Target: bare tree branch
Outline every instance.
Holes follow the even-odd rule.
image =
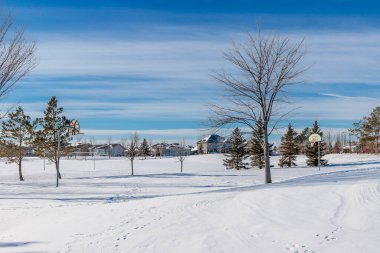
[[[301,62],[305,55],[303,40],[297,43],[292,43],[287,37],[273,36],[263,36],[259,27],[256,34],[248,33],[246,41],[239,44],[233,43],[232,48],[224,53],[224,58],[234,66],[237,71],[232,74],[223,70],[216,72],[212,75],[224,89],[228,101],[222,105],[212,105],[211,109],[215,115],[209,118],[211,126],[219,129],[227,125],[237,124],[241,124],[250,128],[254,136],[260,136],[257,126],[257,122],[262,122],[262,127],[264,131],[264,138],[261,143],[264,149],[266,164],[266,183],[271,183],[268,137],[276,128],[279,122],[292,111],[277,116],[278,111],[276,105],[287,101],[284,90],[288,86],[303,82],[299,78],[306,69],[302,67]]]

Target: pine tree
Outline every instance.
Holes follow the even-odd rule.
[[[297,135],[296,140],[298,144],[298,148],[299,154],[306,154],[307,151],[308,139],[311,133],[309,128],[307,126],[302,132]]]
[[[69,120],[67,120],[65,116],[62,115],[63,111],[63,107],[58,107],[58,102],[55,96],[53,96],[48,103],[47,107],[44,112],[44,118],[39,118],[35,121],[40,125],[41,129],[37,130],[35,135],[34,144],[36,148],[36,154],[40,157],[46,157],[50,161],[54,163],[56,168],[57,178],[61,179],[61,174],[59,170],[58,143],[58,135],[60,131],[60,140],[61,154],[65,154],[69,153],[72,149],[70,147],[69,142],[71,138],[67,136],[66,132],[63,127],[69,124]]]
[[[256,128],[257,128],[256,134],[252,134],[252,137],[249,150],[251,161],[251,166],[253,167],[257,167],[262,170],[265,166],[265,161],[263,145],[262,146],[263,141],[264,133],[259,120],[256,124]]]
[[[375,107],[369,116],[364,117],[358,122],[354,124],[354,128],[349,130],[351,133],[359,138],[359,142],[361,146],[362,150],[372,151],[378,153],[379,149],[380,133],[380,107]]]
[[[17,107],[15,111],[8,114],[8,119],[2,122],[1,141],[2,146],[1,152],[1,156],[6,157],[8,163],[15,163],[18,165],[19,175],[19,180],[24,181],[22,173],[22,162],[27,152],[26,147],[30,142],[33,134],[34,126],[31,122],[30,117],[26,115],[21,107]]]
[[[148,143],[146,139],[144,138],[142,143],[140,147],[140,153],[144,158],[145,159],[147,158],[145,157],[150,155],[150,148]]]
[[[340,136],[337,136],[333,149],[333,153],[335,153],[337,154],[341,153],[342,148],[342,144],[340,138]]]
[[[307,146],[306,156],[308,157],[307,162],[306,160],[308,166],[318,166],[318,143],[314,143],[312,147],[310,143]],[[315,121],[312,129],[311,130],[311,134],[318,134],[322,137],[322,141],[320,143],[320,165],[327,165],[327,160],[321,158],[325,155],[326,145],[326,144],[323,140],[323,134],[318,125],[318,121]]]
[[[297,166],[296,162],[295,164],[296,158],[297,153],[298,155],[298,147],[296,139],[297,134],[294,130],[290,123],[289,123],[288,128],[288,129],[284,136],[281,138],[280,151],[282,155],[279,162],[279,166],[282,167],[288,167]]]
[[[247,169],[247,163],[244,163],[244,159],[247,157],[245,149],[246,143],[242,136],[241,132],[239,128],[236,128],[233,132],[231,138],[231,149],[229,154],[225,154],[226,158],[223,161],[227,169],[236,169],[238,170],[243,169]]]
[[[264,136],[264,132],[262,126],[261,121],[257,121],[256,124],[256,135],[254,132],[250,141],[249,152],[249,153],[251,160],[251,166],[253,167],[257,167],[262,170],[265,166],[265,159],[263,145],[264,139],[263,141]],[[268,144],[269,146],[269,154],[272,155],[273,151],[273,144]]]

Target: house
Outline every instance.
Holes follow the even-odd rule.
[[[170,144],[166,143],[160,143],[152,145],[152,155],[155,156],[177,156],[180,154],[184,155],[185,156],[191,155],[191,149],[194,147],[190,146],[187,146],[183,147],[178,143],[174,143]]]
[[[82,144],[78,144],[75,148],[75,151],[74,152],[75,156],[87,156],[91,155],[91,153],[89,149],[92,147],[93,147],[93,145],[88,143],[80,143]]]
[[[227,151],[230,147],[230,144],[228,140],[227,140],[223,137],[216,134],[212,134],[208,136],[197,142],[197,146],[198,154],[219,153],[229,152]]]
[[[169,144],[164,142],[160,143],[158,143],[151,146],[151,155],[154,156],[160,156],[164,155],[166,149]]]
[[[33,147],[25,147],[26,151],[26,156],[31,157],[36,156],[35,152],[35,148]]]
[[[124,156],[125,154],[125,149],[121,144],[117,143],[115,144],[97,145],[93,146],[89,148],[90,153],[94,153],[101,156],[106,156],[117,157]]]
[[[181,155],[183,156],[187,156],[191,155],[191,151],[192,147],[190,146],[186,146],[184,147],[182,146],[178,143],[173,143],[169,145],[168,146],[165,151],[165,155],[168,156],[177,156]]]

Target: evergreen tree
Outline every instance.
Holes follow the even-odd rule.
[[[252,137],[250,143],[249,152],[251,160],[251,166],[253,167],[257,167],[261,169],[265,167],[265,160],[263,144],[264,142],[264,132],[262,126],[261,121],[257,121],[256,124],[256,134],[254,133],[253,132]],[[273,144],[268,144],[269,154],[272,155],[273,151]]]
[[[340,138],[340,136],[337,136],[333,149],[333,153],[334,153],[338,154],[341,153],[342,149],[342,144]]]
[[[30,142],[33,134],[34,126],[31,122],[30,117],[26,115],[21,107],[17,107],[15,111],[8,114],[8,119],[2,122],[1,141],[2,147],[1,152],[1,156],[6,157],[8,163],[15,163],[18,165],[19,175],[19,180],[24,181],[22,173],[22,163],[23,159],[26,155],[27,151],[26,147]]]
[[[257,128],[256,134],[252,134],[252,137],[249,150],[251,161],[251,166],[253,167],[257,167],[262,170],[265,166],[265,162],[264,151],[262,143],[263,143],[264,134],[263,130],[261,126],[261,122],[257,120],[256,124],[256,128]]]
[[[241,132],[239,128],[236,128],[233,132],[231,138],[231,149],[229,154],[225,154],[226,158],[223,161],[227,169],[236,169],[238,170],[243,169],[247,169],[247,163],[244,163],[244,159],[247,157],[245,149],[246,143],[242,136]]]
[[[35,135],[34,144],[36,148],[36,154],[40,157],[46,157],[50,161],[54,163],[56,168],[57,178],[61,179],[61,174],[59,170],[58,143],[58,135],[60,132],[60,140],[61,154],[66,154],[73,150],[70,147],[69,142],[71,138],[67,136],[67,132],[65,131],[64,126],[68,125],[69,121],[66,117],[62,115],[63,111],[63,107],[58,107],[58,102],[55,96],[53,96],[48,103],[47,107],[44,112],[44,118],[38,118],[36,121],[42,129],[37,130]],[[57,181],[57,187],[58,185],[58,179]]]
[[[311,134],[311,132],[309,128],[307,126],[302,132],[297,135],[296,140],[297,141],[299,154],[306,154],[307,151],[308,139]]]
[[[296,162],[295,164],[296,158],[297,153],[298,155],[298,144],[296,140],[297,133],[294,131],[293,127],[289,123],[288,128],[288,129],[284,136],[281,138],[280,151],[282,155],[279,162],[279,166],[282,167],[286,166],[287,167],[297,166]]]
[[[145,157],[150,155],[150,148],[148,143],[146,139],[144,138],[142,143],[140,147],[140,153],[144,158],[145,159],[147,158]]]
[[[308,157],[307,162],[306,160],[308,166],[318,166],[318,143],[314,143],[312,147],[310,143],[307,146],[306,156]],[[322,141],[320,143],[320,165],[327,165],[327,160],[321,158],[325,155],[326,145],[326,144],[323,140],[323,134],[318,125],[318,121],[315,121],[312,129],[311,130],[311,134],[318,134],[322,137]]]
[[[375,107],[369,116],[363,117],[363,119],[356,123],[354,123],[354,128],[349,130],[351,133],[359,138],[359,142],[363,149],[368,151],[373,150],[373,152],[378,153],[379,149],[380,131],[380,107]]]
[[[327,145],[327,152],[325,152],[329,154],[333,153],[334,147],[332,146],[332,142],[329,142]]]

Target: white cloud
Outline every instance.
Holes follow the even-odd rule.
[[[330,97],[341,98],[353,100],[361,99],[368,100],[372,100],[376,99],[371,97],[355,96],[346,96],[338,94],[330,93],[321,93],[319,94],[325,96]]]

